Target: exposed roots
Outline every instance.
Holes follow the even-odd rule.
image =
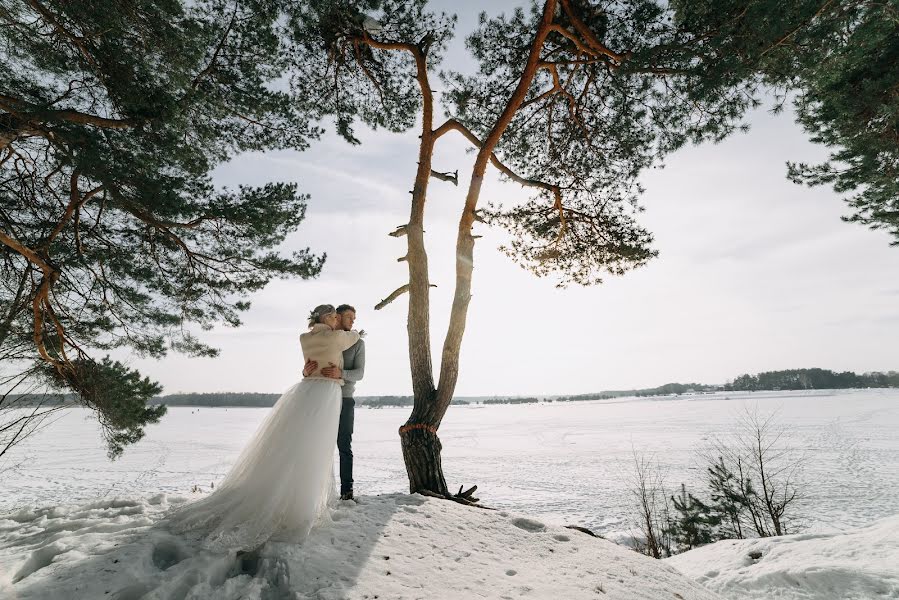
[[[473,494],[477,489],[477,484],[467,490],[463,491],[463,486],[460,486],[459,493],[452,495],[446,495],[428,490],[419,490],[416,493],[426,496],[440,499],[453,501],[464,505],[487,510],[497,510],[493,508],[479,504],[479,498],[474,497]]]

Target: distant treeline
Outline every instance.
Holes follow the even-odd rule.
[[[847,389],[854,388],[882,388],[899,387],[899,371],[865,373],[860,375],[849,371],[839,373],[824,369],[812,368],[764,372],[755,375],[745,374],[738,377],[732,383],[725,386],[725,390],[744,391],[777,390]]]
[[[373,397],[362,397],[356,398],[356,404],[362,406],[367,406],[372,408],[413,406],[414,400],[412,396],[377,396]],[[467,400],[455,398],[450,402],[455,405],[466,405],[471,403]]]
[[[211,406],[228,407],[232,406],[255,407],[271,407],[281,395],[277,394],[253,393],[188,393],[186,394],[173,394],[153,398],[150,404],[165,404],[169,406]]]
[[[646,397],[724,391],[801,390],[868,388],[899,388],[899,371],[865,373],[860,375],[853,372],[836,372],[825,369],[812,368],[764,372],[755,375],[745,374],[738,377],[731,383],[720,385],[709,385],[694,383],[671,383],[652,388],[625,390],[615,390],[566,396],[492,397],[471,397],[453,398],[452,404],[463,405],[479,403],[487,405],[506,404],[528,404],[542,402],[572,402],[609,399],[627,396]],[[279,394],[250,393],[191,393],[187,394],[173,394],[152,398],[151,404],[165,404],[169,406],[270,407],[279,398]],[[68,403],[77,404],[76,398],[70,394],[31,394],[6,396],[3,407],[22,407],[40,404],[49,405]],[[356,405],[374,408],[391,407],[410,407],[414,404],[412,396],[391,396],[356,397]]]
[[[505,397],[503,398],[488,398],[483,400],[482,403],[490,405],[495,404],[521,404],[536,403],[540,401],[540,398],[534,397]]]
[[[725,389],[723,385],[709,385],[694,383],[670,383],[651,388],[624,390],[613,390],[586,394],[563,396],[556,397],[555,400],[561,402],[580,401],[599,400],[635,396],[639,397],[717,391]]]

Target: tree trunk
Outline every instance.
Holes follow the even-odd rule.
[[[418,44],[380,42],[366,35],[361,41],[375,48],[406,51],[412,55],[416,64],[416,76],[422,95],[422,127],[417,169],[412,194],[409,222],[398,231],[407,238],[407,253],[404,258],[408,265],[409,277],[408,287],[409,299],[407,322],[408,344],[414,403],[410,416],[399,432],[411,493],[424,492],[445,496],[449,495],[442,469],[441,456],[441,444],[436,432],[439,422],[434,413],[435,389],[431,354],[430,321],[430,284],[423,224],[434,146],[437,138],[433,129],[433,95],[428,78],[427,63],[428,42],[424,39]]]
[[[449,328],[443,346],[439,387],[434,388],[431,362],[428,312],[429,282],[427,278],[427,261],[421,228],[427,184],[431,171],[431,158],[435,140],[433,128],[433,105],[423,53],[416,55],[418,78],[423,93],[423,123],[418,168],[407,235],[409,247],[407,257],[410,273],[410,295],[408,327],[414,398],[413,411],[400,433],[411,493],[426,491],[450,497],[443,472],[440,452],[442,448],[437,431],[451,402],[458,377],[459,356],[471,294],[471,280],[473,269],[474,238],[471,233],[486,167],[495,147],[523,101],[537,71],[540,53],[555,12],[555,0],[550,0],[545,4],[543,19],[533,42],[527,64],[515,91],[478,153],[459,225],[456,254],[456,283]]]
[[[414,402],[412,413],[399,432],[411,493],[426,491],[442,495],[448,495],[440,454],[442,446],[436,432],[436,425],[431,417],[435,392],[430,343],[430,285],[427,254],[424,242],[423,222],[435,140],[433,129],[433,96],[428,79],[426,50],[420,46],[410,49],[416,62],[418,80],[422,95],[422,128],[416,176],[413,189],[409,222],[406,226],[407,250],[406,260],[409,271],[409,300],[407,322],[408,343]]]
[[[433,98],[427,75],[426,55],[419,49],[415,56],[417,67],[417,77],[421,89],[423,102],[422,129],[417,171],[413,189],[410,216],[407,226],[407,251],[406,260],[409,272],[409,299],[407,325],[410,365],[415,402],[412,418],[423,412],[432,398],[434,389],[430,344],[429,301],[430,285],[427,254],[424,242],[423,221],[435,139],[433,135]]]
[[[441,457],[442,445],[437,434],[436,427],[420,424],[408,424],[400,428],[400,435],[403,454],[410,486],[410,493],[426,491],[448,497],[450,495],[443,472]]]

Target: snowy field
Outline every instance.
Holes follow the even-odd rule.
[[[899,390],[867,390],[846,392],[723,394],[664,399],[623,399],[612,401],[451,408],[441,428],[445,472],[450,486],[479,484],[478,495],[486,505],[535,516],[549,523],[582,525],[615,539],[628,530],[628,480],[631,476],[632,448],[651,454],[665,467],[670,487],[695,480],[703,474],[694,454],[713,435],[727,433],[744,407],[757,405],[761,411],[780,410],[780,421],[791,429],[791,443],[807,455],[807,531],[820,533],[865,526],[899,511]],[[196,485],[204,491],[221,479],[268,409],[174,407],[159,425],[148,428],[148,436],[116,462],[108,462],[94,424],[83,411],[71,411],[18,448],[0,475],[0,512],[39,506],[106,500],[119,496],[186,495]],[[408,409],[357,409],[355,415],[356,493],[367,496],[408,491],[396,430],[408,415]]]

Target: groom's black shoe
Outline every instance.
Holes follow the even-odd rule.
[[[341,494],[340,499],[343,500],[354,500],[354,498],[352,490],[351,491]]]

